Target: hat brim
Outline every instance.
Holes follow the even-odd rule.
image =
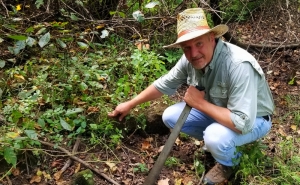
[[[227,25],[221,24],[211,29],[199,30],[188,33],[184,35],[177,39],[175,43],[165,46],[162,47],[165,48],[180,48],[180,44],[183,42],[196,38],[208,33],[213,32],[215,33],[215,38],[218,38],[225,34],[228,30],[229,29]]]

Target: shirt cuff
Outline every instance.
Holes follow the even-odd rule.
[[[251,125],[250,124],[250,120],[248,116],[242,113],[241,115],[236,114],[231,112],[230,117],[235,126],[235,128],[241,131],[243,135],[244,134],[245,134],[251,131],[252,129]]]

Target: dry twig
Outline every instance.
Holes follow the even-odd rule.
[[[65,164],[61,169],[62,170],[60,170],[54,174],[54,178],[57,180],[60,179],[61,176],[71,164],[72,162],[73,161],[69,158],[67,162]],[[80,137],[77,137],[76,141],[73,147],[72,152],[73,156],[77,151],[80,143]]]
[[[3,2],[2,0],[0,0],[0,1],[2,5],[6,11],[7,17],[9,17],[8,9],[7,8]]]
[[[65,153],[72,159],[82,164],[94,172],[101,176],[105,179],[111,183],[115,185],[121,185],[115,181],[107,176],[107,175],[101,172],[97,169],[93,167],[88,163],[77,157],[73,155],[67,150],[59,146],[55,146],[54,144],[47,142],[39,140],[36,141],[38,141],[44,145],[49,146],[54,148],[54,147],[60,150]]]

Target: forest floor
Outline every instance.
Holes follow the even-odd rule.
[[[90,139],[82,137],[78,150],[79,154],[79,158],[85,161],[93,161],[92,166],[98,169],[112,179],[120,184],[129,185],[141,185],[153,165],[168,137],[170,131],[162,124],[161,115],[166,106],[163,99],[152,102],[147,111],[148,125],[145,131],[138,131],[124,138],[122,144],[113,150],[104,149],[105,147],[98,145],[86,152],[85,140]],[[299,137],[300,133],[299,127],[296,129],[293,128],[295,116],[287,114],[293,110],[300,110],[300,101],[294,101],[293,107],[289,106],[288,97],[297,97],[300,93],[300,50],[298,46],[298,49],[265,49],[260,52],[251,53],[257,58],[265,73],[274,97],[276,108],[272,118],[273,126],[270,133],[261,142],[267,146],[267,155],[271,157],[276,155],[276,144],[286,137]],[[276,7],[278,11],[274,12],[274,8],[264,10],[264,20],[259,19],[262,15],[254,15],[252,20],[238,24],[229,24],[230,29],[233,36],[240,38],[240,41],[256,44],[270,44],[274,45],[294,43],[300,43],[300,16],[296,9],[287,13],[280,8],[280,3]],[[199,184],[200,176],[195,173],[194,161],[196,159],[202,162],[205,167],[206,172],[216,163],[210,154],[202,151],[203,142],[190,137],[180,136],[174,145],[170,154],[169,165],[163,168],[158,179],[160,184],[183,185]],[[34,182],[30,183],[32,179],[32,174],[28,172],[28,166],[22,166],[16,176],[12,175],[0,182],[4,185],[47,184],[70,184],[70,180],[75,171],[86,168],[75,160],[58,181],[51,180],[44,180],[38,183]],[[53,157],[48,156],[40,166],[46,168],[46,166],[59,169],[64,165],[68,158],[67,156],[53,155]],[[181,101],[186,86],[182,86],[175,95],[169,98],[175,101]],[[104,185],[111,184],[101,176],[95,175],[94,178],[96,185]],[[232,184],[239,184],[239,181],[233,177],[228,181]],[[65,146],[70,152],[72,148]]]

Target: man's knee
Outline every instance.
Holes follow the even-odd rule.
[[[204,136],[203,136],[205,144],[209,152],[219,151],[221,150],[225,147],[231,147],[232,143],[230,142],[231,138],[230,135],[232,132],[231,130],[218,123],[214,123],[209,126],[208,126],[204,132]]]
[[[165,125],[169,128],[173,128],[175,125],[185,105],[185,103],[183,102],[175,104],[171,106],[170,106],[166,109],[165,110],[162,116],[162,119]]]

